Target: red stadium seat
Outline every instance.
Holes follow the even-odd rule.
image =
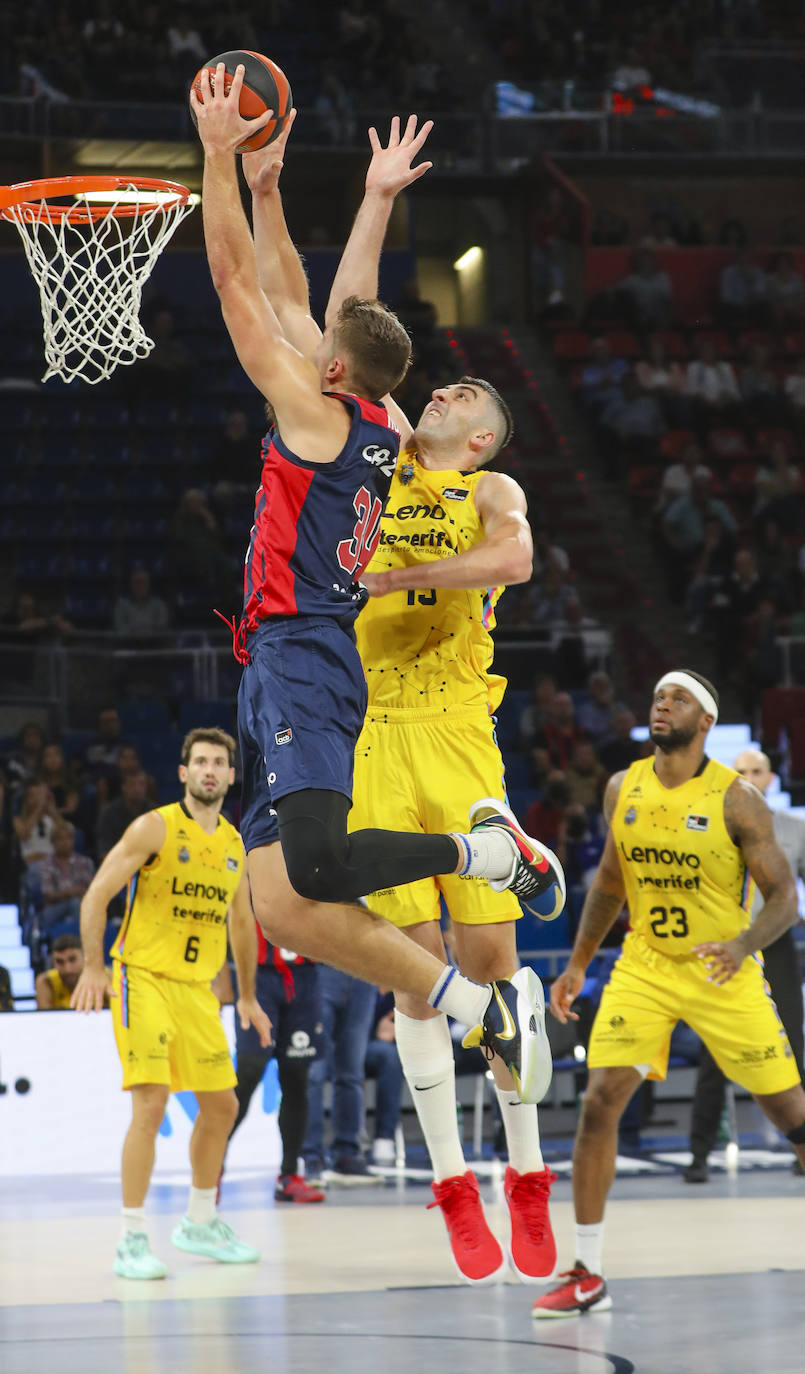
[[[674,360],[688,360],[691,355],[689,346],[683,334],[677,330],[665,330],[661,335],[663,346],[668,357]]]
[[[584,361],[590,357],[590,339],[588,335],[579,330],[571,329],[558,333],[554,339],[554,355],[559,360],[573,362]]]
[[[746,435],[742,429],[736,427],[718,426],[709,430],[707,436],[707,448],[709,453],[718,459],[740,460],[748,458],[751,451]]]
[[[696,434],[690,429],[671,429],[664,434],[659,444],[660,452],[666,458],[676,459],[687,444],[696,440]]]
[[[755,490],[757,467],[754,463],[738,463],[729,470],[727,479],[730,492],[735,495],[744,495]]]
[[[782,350],[786,356],[793,357],[805,356],[805,332],[801,331],[791,331],[785,335],[782,341]]]
[[[805,780],[805,716],[798,716],[792,720],[789,729],[789,761],[790,773],[792,781],[799,782]]]
[[[761,707],[761,727],[763,744],[765,749],[774,749],[778,747],[781,728],[785,727],[790,737],[792,724],[795,720],[805,720],[805,687],[774,687],[763,692]]]
[[[793,431],[786,427],[770,427],[757,430],[756,445],[758,450],[762,452],[768,449],[773,442],[782,442],[786,444],[789,454],[796,455],[799,447],[796,436]]]
[[[644,351],[636,334],[628,330],[615,330],[607,333],[606,337],[612,356],[632,360],[642,358]]]

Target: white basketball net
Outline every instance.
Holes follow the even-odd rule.
[[[17,225],[40,296],[47,367],[43,380],[57,375],[67,382],[77,377],[92,385],[107,379],[117,366],[131,364],[148,355],[154,346],[139,320],[142,289],[160,253],[184,217],[193,209],[197,198],[185,199],[175,193],[145,190],[131,183],[103,196],[90,192],[77,195],[74,210],[93,207],[79,223],[44,200],[9,207],[4,214]],[[126,217],[116,217],[115,208],[126,204]],[[98,201],[109,199],[108,209],[99,211]]]

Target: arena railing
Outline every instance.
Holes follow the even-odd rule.
[[[482,111],[475,115],[440,113],[428,148],[437,153],[440,174],[515,171],[543,154],[674,157],[702,155],[770,157],[784,155],[800,157],[805,146],[805,111],[722,109],[713,117],[638,109],[628,113],[593,108],[549,110],[527,115],[501,116]],[[43,99],[0,97],[0,136],[14,138],[118,140],[126,139],[191,145],[196,139],[185,105],[176,103],[60,101],[56,103]],[[301,110],[294,137],[302,146],[365,153],[364,130],[370,124],[387,122],[397,110],[358,109],[335,146],[315,112]],[[169,165],[186,167],[200,161],[200,150],[177,151]],[[105,170],[114,170],[114,150],[110,149],[111,164]]]
[[[0,679],[0,734],[13,734],[26,717],[39,711],[48,713],[50,727],[62,731],[93,726],[98,709],[109,702],[137,699],[210,701],[235,700],[241,669],[232,656],[230,644],[213,632],[173,630],[136,641],[126,640],[111,632],[75,633],[68,643],[19,644],[0,634],[3,669]],[[537,672],[548,666],[546,660],[569,634],[581,634],[588,669],[611,667],[612,635],[605,625],[588,619],[577,632],[561,622],[509,635],[503,626],[496,640],[495,667],[508,678],[512,688],[530,687]]]

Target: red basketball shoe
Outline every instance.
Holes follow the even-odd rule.
[[[521,1173],[507,1166],[504,1179],[504,1192],[511,1218],[512,1229],[509,1253],[513,1270],[523,1283],[549,1282],[556,1273],[556,1246],[550,1223],[548,1207],[551,1185],[557,1178],[546,1165],[542,1171]]]
[[[471,1170],[461,1175],[435,1182],[431,1186],[435,1199],[428,1207],[439,1206],[443,1213],[449,1236],[454,1263],[463,1279],[471,1285],[492,1284],[503,1276],[507,1268],[507,1262],[500,1245],[488,1227],[484,1214],[477,1179]]]
[[[302,1203],[319,1203],[325,1200],[325,1192],[314,1187],[299,1175],[279,1175],[273,1198],[279,1202]]]
[[[603,1312],[611,1310],[612,1300],[608,1293],[605,1281],[600,1275],[591,1274],[583,1264],[577,1261],[573,1269],[559,1275],[565,1281],[536,1300],[532,1310],[532,1317],[536,1319],[574,1317],[590,1311]]]

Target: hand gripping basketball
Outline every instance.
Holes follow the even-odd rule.
[[[196,73],[191,88],[191,115],[198,128],[201,106],[212,97],[228,97],[234,88],[236,73],[241,72],[233,105],[242,118],[241,136],[234,150],[239,153],[256,150],[278,138],[285,128],[293,103],[290,86],[283,72],[271,59],[249,50],[237,50],[224,53],[210,60]],[[211,93],[205,95],[205,72]]]
[[[253,119],[244,118],[240,113],[239,104],[246,69],[241,64],[237,67],[230,83],[225,83],[225,65],[220,61],[213,74],[205,67],[199,74],[200,98],[195,85],[191,88],[190,97],[191,111],[194,115],[201,140],[206,152],[239,151],[250,133],[255,134],[255,125],[261,130],[273,119],[273,110],[267,109]]]

